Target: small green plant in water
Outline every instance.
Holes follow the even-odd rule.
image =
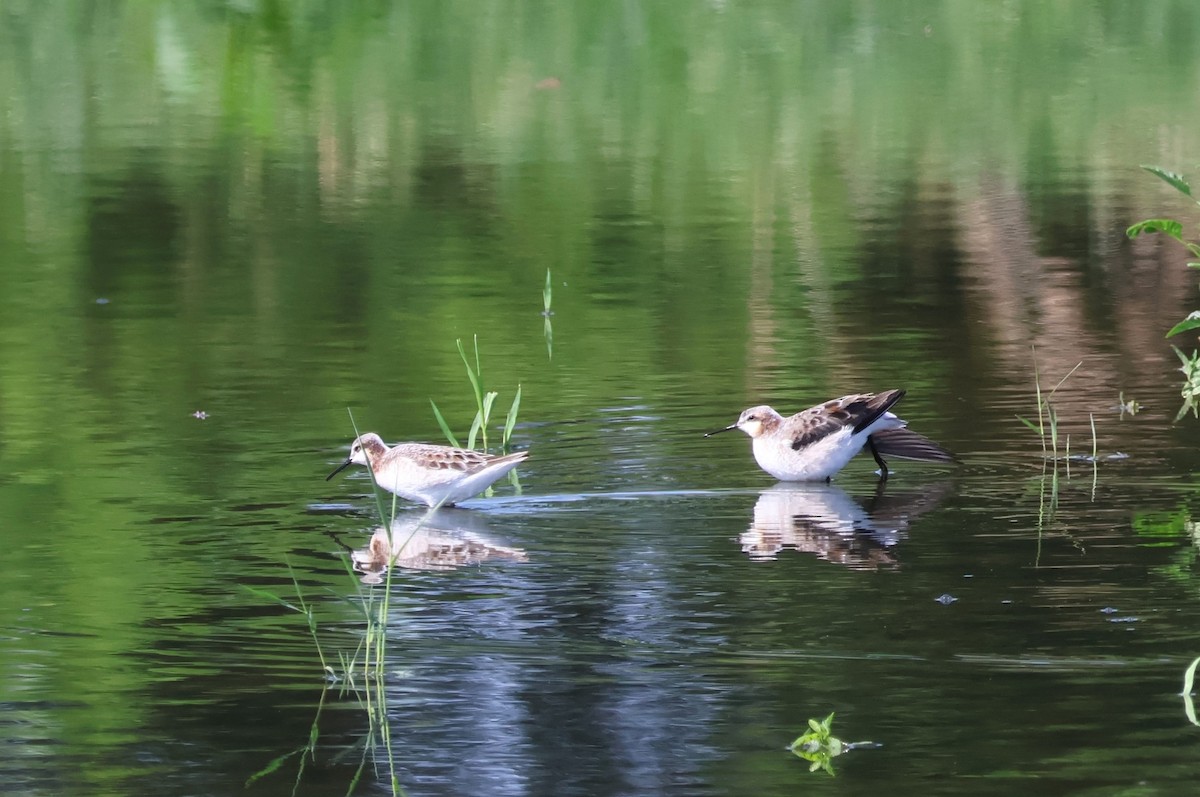
[[[792,753],[810,763],[809,771],[825,770],[831,776],[836,775],[832,762],[833,758],[855,749],[876,748],[882,745],[870,741],[847,743],[832,735],[831,730],[834,713],[832,712],[822,721],[810,718],[808,722],[809,730],[791,743],[788,748]]]
[[[1132,398],[1127,401],[1124,397],[1123,390],[1119,394],[1119,400],[1118,408],[1122,418],[1126,415],[1133,417],[1142,409],[1142,405],[1137,400]]]
[[[1044,395],[1040,382],[1040,375],[1035,358],[1034,366],[1035,388],[1038,416],[1036,425],[1031,420],[1017,415],[1018,420],[1039,435],[1044,455],[1056,461],[1060,458],[1059,451],[1058,413],[1052,403],[1053,396],[1071,375],[1082,366],[1082,361],[1069,371],[1049,393]],[[1094,425],[1093,427],[1093,450],[1095,448]]]
[[[876,748],[883,746],[878,743],[869,741],[849,743],[843,741],[832,735],[831,727],[835,712],[831,712],[825,719],[820,721],[810,718],[808,722],[809,730],[791,743],[788,748],[795,755],[810,762],[809,772],[823,770],[832,776],[836,775],[832,762],[833,758],[855,749]]]
[[[831,760],[845,752],[845,744],[831,734],[831,726],[835,712],[831,712],[824,720],[820,721],[810,718],[808,722],[809,730],[800,736],[789,745],[789,750],[800,758],[810,762],[809,772],[824,770],[832,776],[836,774]]]
[[[1194,689],[1195,676],[1198,665],[1200,665],[1200,657],[1194,659],[1185,671],[1183,689],[1181,694],[1184,699],[1185,707],[1185,713],[1188,719],[1193,725],[1200,726],[1200,722],[1197,718],[1192,697]]]
[[[470,429],[466,448],[475,449],[477,437],[481,442],[483,451],[488,452],[488,430],[493,405],[499,392],[485,390],[478,345],[478,338],[474,335],[474,365],[468,356],[460,338],[456,343],[463,362],[476,400],[477,410]],[[518,385],[515,396],[508,412],[503,429],[500,450],[506,452],[516,423],[521,399],[521,386]],[[435,418],[448,441],[455,447],[463,447],[454,434],[434,401],[430,399]]]
[[[1184,373],[1185,380],[1181,392],[1184,402],[1175,419],[1176,423],[1190,412],[1196,417],[1200,417],[1200,351],[1193,350],[1190,356],[1173,346],[1174,350],[1182,363],[1180,370]],[[1148,219],[1130,226],[1125,233],[1132,239],[1143,233],[1154,232],[1164,233],[1180,242],[1197,260],[1187,262],[1188,268],[1200,268],[1200,245],[1185,239],[1183,235],[1183,225],[1174,219]],[[1189,183],[1182,175],[1154,166],[1142,165],[1143,169],[1158,177],[1186,196],[1200,204],[1194,197]],[[1200,329],[1200,310],[1195,310],[1165,333],[1167,338],[1186,332]]]
[[[1053,518],[1058,504],[1059,484],[1059,461],[1066,463],[1066,479],[1071,479],[1069,436],[1062,438],[1063,445],[1060,453],[1059,415],[1053,404],[1053,397],[1071,375],[1082,366],[1082,361],[1070,370],[1047,394],[1043,392],[1034,350],[1034,382],[1038,414],[1037,423],[1021,416],[1016,418],[1038,435],[1041,442],[1043,457],[1043,467],[1039,482],[1039,506],[1037,527],[1038,537],[1035,565],[1040,562],[1040,557],[1043,533],[1047,522]],[[1092,438],[1092,452],[1090,457],[1085,455],[1080,458],[1092,464],[1092,494],[1094,499],[1098,478],[1098,445],[1094,417],[1089,415]]]
[[[542,312],[544,319],[544,326],[543,330],[547,348],[548,359],[552,359],[552,352],[553,332],[550,318],[553,314],[551,307],[552,293],[551,270],[547,269],[545,282],[543,290],[543,304],[544,308]]]

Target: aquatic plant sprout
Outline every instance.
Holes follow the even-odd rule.
[[[476,403],[477,409],[470,428],[466,448],[475,449],[477,438],[481,441],[482,450],[486,453],[490,453],[487,432],[494,403],[499,394],[495,391],[485,391],[478,344],[477,334],[473,337],[474,351],[474,365],[468,356],[460,338],[456,342],[459,353],[466,369]],[[500,445],[501,452],[506,453],[517,419],[521,398],[521,387],[519,383],[515,395],[506,417]],[[430,398],[431,406],[436,420],[443,433],[452,446],[463,448],[459,442],[435,402]]]
[[[794,740],[788,748],[793,754],[810,762],[809,772],[823,770],[832,776],[836,775],[832,762],[833,758],[844,753],[844,746],[841,740],[831,735],[831,726],[835,713],[831,712],[825,719],[820,721],[810,718],[808,722],[809,730]]]
[[[1037,367],[1035,350],[1034,370],[1035,384],[1035,392],[1038,414],[1038,421],[1036,425],[1031,421],[1021,416],[1016,416],[1020,421],[1039,435],[1044,456],[1047,452],[1047,436],[1050,443],[1049,448],[1052,458],[1057,460],[1059,456],[1058,439],[1059,441],[1058,415],[1052,403],[1053,396],[1072,374],[1082,366],[1082,360],[1066,374],[1044,398],[1040,382],[1040,374]]]

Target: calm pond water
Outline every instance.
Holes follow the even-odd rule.
[[[1175,216],[1195,231],[1197,209],[1138,165],[1189,171],[1199,160],[1200,9],[1192,4],[768,2],[754,4],[250,2],[6,3],[0,10],[0,724],[2,790],[21,795],[389,794],[389,757],[407,795],[1086,794],[1192,794],[1200,734],[1179,691],[1200,645],[1196,624],[1200,422],[1176,422],[1181,374],[1163,333],[1200,303],[1182,246],[1123,233],[1140,218]],[[433,517],[402,503],[398,534],[422,524],[393,579],[384,683],[386,735],[370,721],[363,689],[328,683],[305,618],[266,595],[311,607],[320,649],[335,670],[367,633],[361,600],[378,601],[385,577],[365,553],[379,524],[364,472],[325,482],[359,426],[395,440],[442,441],[430,399],[464,437],[476,405],[455,342],[475,340],[494,406],[493,440],[520,385],[515,447],[533,452],[514,484]],[[960,457],[954,468],[899,462],[884,486],[864,456],[827,485],[780,485],[757,469],[742,435],[702,436],[764,401],[790,413],[843,393],[906,387],[901,416]],[[815,719],[834,713],[835,736],[880,744],[838,757],[833,778],[785,749]],[[1070,373],[1052,398],[1070,460],[1048,465],[1039,440],[1016,416],[1036,417],[1035,384],[1047,391]]]

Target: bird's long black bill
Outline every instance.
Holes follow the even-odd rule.
[[[738,425],[734,424],[727,427],[703,434],[705,438],[710,437],[716,434],[737,429],[738,429]]]
[[[351,464],[352,464],[352,460],[349,458],[336,468],[327,476],[325,480],[328,481],[332,479],[336,475],[346,468]]]

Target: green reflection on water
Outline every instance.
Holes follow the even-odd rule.
[[[996,429],[1014,413],[991,409],[1007,363],[1004,295],[965,288],[996,274],[1023,288],[1033,280],[1017,266],[1042,257],[1076,258],[1087,285],[1037,309],[1100,308],[1055,339],[1069,368],[1092,333],[1137,304],[1096,241],[1140,216],[1130,206],[1161,207],[1161,195],[1127,173],[1139,162],[1184,159],[1195,127],[1197,10],[1186,3],[943,3],[774,3],[740,4],[338,3],[4,3],[0,45],[0,537],[6,555],[1,604],[29,620],[5,663],[47,656],[28,693],[86,699],[86,708],[51,718],[71,744],[106,751],[142,728],[151,677],[121,654],[191,642],[162,682],[235,665],[225,651],[239,581],[276,578],[282,551],[324,531],[304,508],[353,494],[321,492],[321,477],[344,443],[344,407],[395,439],[431,438],[430,395],[455,417],[471,416],[453,340],[480,333],[505,385],[525,385],[520,415],[559,434],[576,459],[534,470],[536,490],[605,489],[607,477],[708,486],[759,484],[745,451],[699,451],[687,436],[759,399],[795,395],[792,411],[834,394],[905,384],[918,411],[985,453],[1014,445]],[[980,254],[963,254],[973,231],[1009,230],[996,220],[1023,222]],[[554,273],[553,359],[538,299]],[[1178,537],[1177,523],[1139,515],[1133,531]],[[1105,338],[1120,363],[1153,361],[1136,337],[1127,349]],[[839,604],[862,606],[862,582],[840,575]],[[749,793],[778,762],[745,773],[729,792]],[[739,552],[716,534],[705,553],[724,564]],[[747,594],[741,627],[752,634],[761,593]],[[628,528],[585,528],[616,549]],[[722,527],[701,516],[680,527],[679,536]],[[945,589],[927,568],[917,594]],[[787,606],[795,584],[784,580],[772,602]],[[782,638],[804,638],[798,622]]]

